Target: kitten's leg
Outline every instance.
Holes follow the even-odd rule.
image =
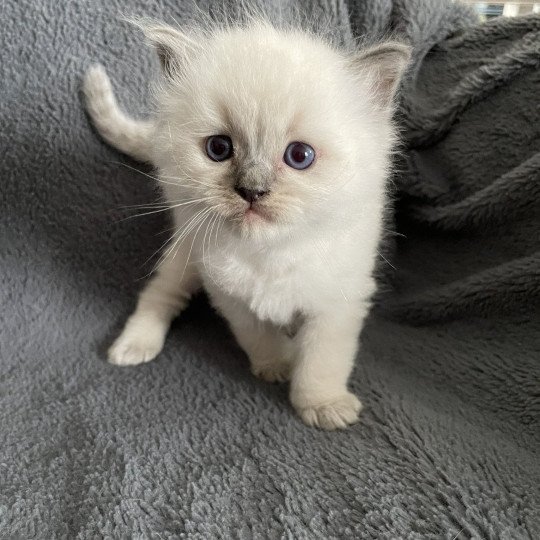
[[[367,312],[367,307],[352,306],[348,304],[333,307],[332,312],[319,314],[311,317],[307,317],[297,336],[299,351],[291,382],[291,402],[305,423],[327,429],[343,428],[357,421],[362,406],[359,400],[347,388],[347,381],[352,370],[360,331]]]
[[[83,84],[83,89],[86,100],[86,108],[96,128],[102,137],[115,148],[139,161],[151,161],[151,140],[154,129],[152,122],[133,119],[125,115],[119,107],[114,95],[110,81],[102,65],[94,65],[86,73]]]
[[[233,330],[239,343],[247,354],[250,360],[251,372],[257,377],[268,382],[285,382],[290,379],[293,363],[293,341],[277,328],[263,322],[259,329],[258,339],[253,339],[254,334],[245,327],[239,330]]]
[[[237,318],[229,319],[230,326],[238,342],[250,359],[251,372],[257,377],[268,382],[284,382],[289,380],[292,368],[293,344],[292,340],[270,323],[260,321],[253,316],[243,315]]]
[[[211,287],[206,286],[212,298],[213,303],[227,320],[238,343],[250,359],[251,370],[254,375],[268,382],[284,382],[289,379],[292,365],[293,343],[280,329],[270,323],[259,320],[248,308]]]
[[[119,365],[135,365],[149,361],[155,358],[162,349],[168,329],[173,318],[179,314],[186,306],[191,296],[200,286],[199,278],[192,264],[186,264],[187,257],[180,252],[176,256],[166,259],[155,275],[146,286],[140,294],[135,312],[129,318],[121,334],[109,349],[108,356],[110,362]]]

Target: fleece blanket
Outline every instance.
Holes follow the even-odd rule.
[[[117,18],[120,13],[183,22],[196,12],[193,3],[181,0],[3,0],[0,58],[0,270],[0,538],[448,538],[507,539],[540,538],[539,498],[540,327],[539,18],[502,19],[479,25],[469,9],[446,0],[304,0],[300,8],[325,17],[344,41],[399,34],[414,45],[414,62],[404,82],[399,116],[403,142],[392,184],[396,211],[389,230],[377,305],[361,337],[361,347],[351,384],[366,406],[360,423],[341,433],[328,433],[304,427],[287,402],[287,386],[263,384],[249,374],[247,361],[226,327],[201,294],[177,321],[158,360],[132,369],[107,365],[103,354],[131,309],[149,267],[143,263],[163,241],[167,220],[159,215],[130,220],[124,206],[152,202],[157,194],[144,169],[114,152],[96,137],[82,110],[79,92],[82,73],[93,60],[106,64],[126,110],[143,115],[149,110],[147,77],[158,64],[137,33]],[[283,14],[294,4],[273,0],[268,4]]]

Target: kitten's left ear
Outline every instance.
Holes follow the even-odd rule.
[[[387,42],[359,52],[352,58],[352,65],[355,72],[367,77],[371,78],[374,88],[375,99],[382,109],[387,110],[391,108],[394,97],[399,85],[402,76],[410,60],[411,54],[411,47],[399,42]]]
[[[170,26],[157,24],[142,24],[141,28],[149,42],[155,47],[164,73],[167,77],[171,78],[180,73],[183,67],[190,57],[200,46],[196,40],[192,37],[178,29]]]

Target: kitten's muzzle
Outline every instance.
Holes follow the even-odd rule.
[[[270,168],[262,163],[251,161],[249,162],[240,164],[235,172],[236,181],[234,184],[234,191],[243,199],[252,205],[270,192],[271,176],[272,172]]]

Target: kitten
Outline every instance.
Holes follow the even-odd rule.
[[[395,136],[391,119],[394,93],[409,59],[409,47],[392,41],[363,50],[348,52],[309,32],[274,27],[269,22],[254,21],[207,30],[184,30],[148,23],[143,28],[148,40],[156,47],[164,71],[156,97],[157,117],[144,121],[131,119],[120,112],[104,68],[95,65],[85,74],[84,89],[88,111],[101,136],[112,145],[135,159],[155,164],[175,223],[175,233],[154,276],[140,294],[137,307],[108,353],[112,364],[133,365],[150,361],[161,351],[171,320],[185,308],[191,295],[203,285],[213,304],[228,321],[237,340],[250,359],[252,372],[266,381],[290,381],[290,401],[305,423],[327,429],[343,428],[357,421],[362,404],[346,387],[357,349],[358,337],[375,291],[373,272],[382,229],[385,188]]]

